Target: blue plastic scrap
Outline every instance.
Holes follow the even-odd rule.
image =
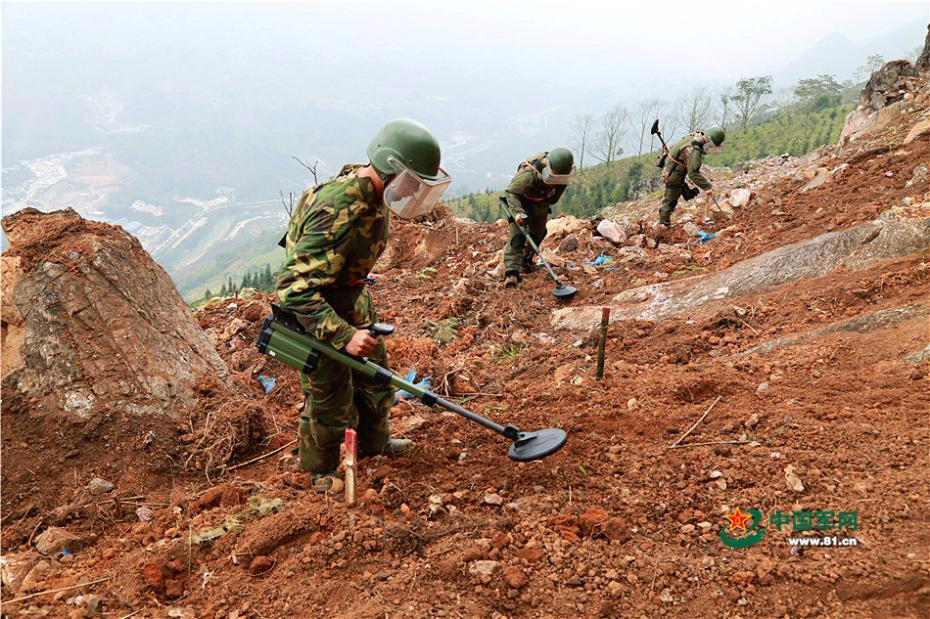
[[[276,379],[273,377],[267,377],[261,374],[259,374],[257,378],[266,393],[270,392],[275,387],[276,383]]]
[[[590,264],[595,266],[599,266],[605,263],[613,260],[613,258],[605,253],[603,250],[600,255],[593,259],[584,261],[584,264]]]
[[[696,234],[697,234],[699,242],[704,243],[711,239],[715,238],[718,235],[715,233],[709,233],[703,230],[699,229]]]
[[[415,369],[409,371],[403,378],[408,382],[414,383],[416,386],[429,391],[431,388],[431,376],[427,376],[423,378],[418,382],[416,382],[417,373]],[[402,389],[398,389],[395,393],[395,397],[405,399],[415,398],[417,396]]]

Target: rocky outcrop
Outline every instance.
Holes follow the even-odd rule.
[[[73,209],[44,213],[27,208],[3,219],[2,225],[11,245],[2,257],[2,380],[4,409],[44,416],[63,414],[75,421],[112,413],[181,417],[198,404],[195,390],[207,383],[228,387],[228,370],[194,319],[165,271],[150,258],[137,239],[118,227],[82,219]]]
[[[873,111],[879,110],[902,99],[907,92],[916,90],[918,73],[917,69],[909,62],[905,60],[895,60],[887,63],[871,75],[860,94],[859,104]]]
[[[873,73],[861,91],[858,106],[846,118],[839,142],[843,145],[854,139],[857,134],[868,129],[877,129],[887,124],[913,103],[914,93],[922,89],[927,84],[921,75],[922,69],[905,60],[896,60],[887,63]],[[921,57],[928,53],[926,46]]]
[[[806,342],[816,337],[833,333],[844,332],[864,333],[887,328],[901,322],[926,317],[930,312],[930,305],[909,304],[908,305],[892,307],[862,314],[809,331],[788,335],[770,340],[740,353],[741,357],[752,354],[764,354],[776,349],[801,343]]]
[[[921,53],[918,57],[915,63],[915,67],[919,73],[926,73],[930,72],[930,25],[928,25],[928,32],[925,41],[924,47]]]
[[[760,292],[780,284],[825,274],[841,267],[852,269],[862,268],[878,260],[910,254],[930,248],[930,219],[901,219],[891,213],[881,218],[846,230],[832,232],[772,250],[715,273],[629,289],[612,298],[611,321],[630,320],[656,320],[679,314],[696,312],[702,306],[721,300]],[[588,330],[598,323],[602,306],[566,307],[552,312],[549,323],[557,329]]]

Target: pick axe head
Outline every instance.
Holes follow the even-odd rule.
[[[652,136],[660,133],[659,128],[659,119],[656,119],[652,125],[650,132]]]

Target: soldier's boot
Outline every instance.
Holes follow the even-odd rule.
[[[308,417],[300,416],[298,424],[298,455],[300,462],[300,469],[311,474],[312,486],[319,491],[338,491],[343,482],[335,475],[340,461],[340,446],[344,439],[344,429],[325,426],[314,422]]]
[[[508,271],[505,273],[504,286],[506,288],[515,288],[519,284],[520,280],[520,275],[518,271]]]
[[[408,439],[394,438],[390,438],[378,449],[368,449],[359,451],[359,457],[365,457],[379,455],[384,455],[392,457],[400,455],[411,450],[415,445],[414,441]]]
[[[672,226],[670,218],[672,213],[674,209],[663,205],[659,212],[659,218],[658,223],[663,226],[668,227]]]
[[[396,456],[409,451],[414,445],[414,441],[407,439],[389,438],[387,411],[382,414],[377,413],[360,416],[358,427],[358,457],[365,457],[379,455]]]

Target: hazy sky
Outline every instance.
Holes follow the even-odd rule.
[[[480,188],[480,183],[507,173],[526,153],[568,141],[570,117],[580,113],[599,114],[617,102],[631,106],[645,97],[673,99],[693,85],[722,86],[749,75],[772,74],[787,88],[798,77],[860,65],[866,54],[903,55],[921,44],[930,16],[929,1],[885,2],[806,0],[653,0],[646,2],[593,2],[588,0],[470,1],[376,1],[299,3],[197,3],[3,4],[3,161],[98,145],[101,122],[107,131],[140,131],[139,147],[150,160],[166,156],[158,147],[188,148],[180,137],[169,143],[170,130],[210,143],[211,152],[226,155],[232,178],[242,178],[241,168],[274,160],[283,170],[290,153],[323,160],[330,168],[345,160],[359,160],[368,138],[382,122],[399,115],[417,118],[439,133],[459,189]],[[843,40],[827,47],[848,58],[804,57],[829,35]],[[85,134],[75,125],[94,125]]]

